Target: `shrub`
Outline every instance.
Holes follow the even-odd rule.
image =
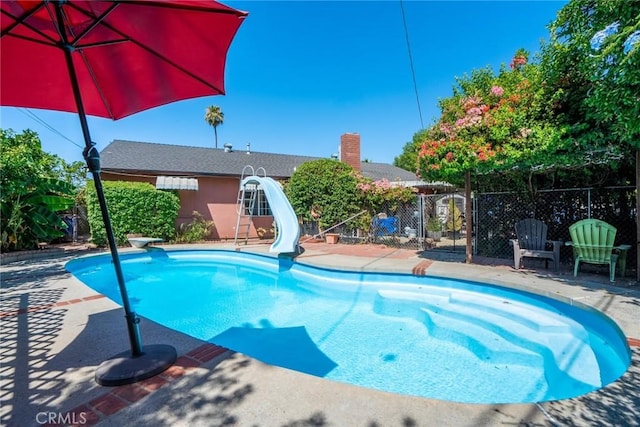
[[[107,181],[103,183],[105,197],[117,246],[127,244],[127,234],[141,234],[146,236],[159,237],[168,241],[173,239],[175,235],[175,221],[177,217],[180,205],[179,199],[174,193],[155,189],[151,184],[147,183],[115,181]],[[108,244],[106,233],[94,185],[88,184],[86,197],[89,223],[91,228],[92,242],[99,246],[104,246]]]
[[[16,135],[12,130],[0,130],[0,245],[2,252],[36,248],[39,242],[49,242],[64,235],[65,224],[61,219],[59,214],[74,205],[73,196],[76,189],[67,179],[69,175],[64,171],[72,167],[57,156],[42,151],[40,139],[35,132],[28,130]]]
[[[192,221],[187,224],[181,224],[177,231],[175,241],[178,243],[191,243],[203,241],[208,237],[215,227],[214,221],[210,220],[205,220],[203,216],[197,211],[193,211],[192,216]]]
[[[297,168],[286,187],[286,193],[297,215],[307,221],[318,221],[320,230],[330,227],[341,222],[360,211],[360,202],[356,187],[358,180],[352,167],[340,161],[329,159],[321,159],[304,163]]]
[[[442,223],[440,219],[436,216],[432,216],[429,220],[427,224],[427,231],[437,232],[442,231],[443,224]]]
[[[255,230],[257,234],[260,239],[267,239],[272,238],[274,237],[275,229],[275,223],[272,223],[272,226],[268,229],[263,227],[259,227]]]

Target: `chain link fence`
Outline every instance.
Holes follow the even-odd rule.
[[[63,230],[64,235],[60,240],[64,242],[71,242],[75,243],[88,240],[91,234],[87,211],[85,206],[77,205],[67,212],[61,215],[61,218],[67,226],[67,228]]]
[[[466,206],[464,194],[457,192],[452,193],[425,195],[418,196],[422,207],[422,214],[425,238],[423,248],[425,250],[433,250],[451,252],[460,252],[464,253],[466,249],[466,220],[465,216]]]
[[[366,243],[383,244],[390,247],[419,250],[435,250],[465,252],[466,236],[465,232],[466,222],[464,217],[465,207],[463,194],[418,195],[414,200],[399,206],[395,201],[384,204],[378,212],[370,213],[373,217],[367,229],[357,229],[352,222],[358,220],[357,216],[341,224],[328,228],[320,233],[317,222],[304,222],[301,226],[301,234],[311,236],[319,236],[328,233],[339,234],[339,242],[343,244],[357,244]]]
[[[617,228],[616,244],[631,244],[626,263],[629,269],[636,268],[636,193],[634,187],[610,187],[597,189],[591,188],[541,191],[532,196],[522,193],[475,193],[472,199],[473,207],[473,247],[474,255],[491,258],[513,259],[513,249],[509,241],[515,238],[515,223],[526,218],[537,218],[548,225],[548,240],[570,241],[569,226],[580,220],[590,218],[601,219]],[[466,249],[466,237],[465,198],[462,192],[426,195],[418,195],[415,200],[399,207],[394,203],[389,203],[374,214],[368,229],[356,229],[353,223],[357,217],[323,231],[339,234],[339,243],[346,244],[375,243],[400,248],[464,253]],[[316,222],[306,222],[301,225],[302,235],[321,236]],[[561,264],[572,264],[572,250],[568,246],[561,249]]]
[[[627,268],[636,268],[636,193],[634,187],[611,187],[596,189],[592,188],[540,191],[533,198],[525,194],[509,193],[482,193],[474,195],[474,232],[475,236],[474,255],[495,258],[513,258],[513,249],[508,240],[515,238],[515,223],[526,218],[535,218],[548,225],[548,240],[570,241],[569,226],[580,220],[592,218],[602,220],[617,227],[616,244],[631,244],[631,249],[628,254]],[[561,264],[573,263],[571,247],[562,247],[561,252]]]
[[[373,217],[367,229],[359,229],[354,226],[355,221],[358,221],[360,215],[355,215],[350,219],[341,224],[319,231],[317,222],[304,222],[301,226],[301,234],[309,236],[320,236],[330,233],[339,235],[339,242],[343,244],[362,244],[366,243],[383,244],[390,247],[409,249],[422,250],[424,243],[424,228],[421,215],[421,200],[419,197],[411,201],[400,205],[396,202],[390,202],[383,205],[378,212],[370,213]]]

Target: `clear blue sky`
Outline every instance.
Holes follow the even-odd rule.
[[[91,117],[89,123],[92,138],[100,150],[115,139],[207,147],[214,147],[214,131],[204,120],[205,107],[219,105],[225,114],[224,124],[218,127],[219,147],[230,142],[236,149],[244,149],[247,143],[256,151],[327,157],[336,152],[341,133],[356,132],[361,135],[361,157],[376,162],[391,163],[421,127],[399,1],[283,1],[226,1],[227,5],[249,12],[230,48],[226,70],[226,95],[182,101],[143,112],[117,121]],[[514,52],[521,47],[533,53],[540,51],[540,40],[548,38],[548,26],[566,1],[404,1],[404,7],[424,125],[428,126],[438,115],[437,100],[450,96],[455,78],[478,68],[509,63]],[[0,127],[17,131],[29,128],[39,133],[45,151],[59,155],[68,161],[82,160],[83,140],[77,116],[70,113],[30,110],[40,119],[73,142],[67,140],[31,118],[21,109],[1,107]]]

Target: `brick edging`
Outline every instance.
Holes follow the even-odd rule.
[[[206,343],[177,358],[174,364],[163,372],[153,377],[131,384],[114,387],[108,392],[81,405],[68,411],[76,420],[82,418],[82,425],[87,426],[94,425],[152,393],[169,383],[181,377],[190,370],[201,366],[205,363],[228,352],[226,348]]]
[[[426,275],[426,271],[433,263],[433,261],[429,260],[422,260],[414,266],[412,270],[412,274],[418,276],[424,276]]]
[[[67,412],[67,414],[71,414],[77,419],[81,419],[84,426],[92,426],[102,421],[106,418],[133,404],[156,391],[165,385],[170,383],[181,377],[190,370],[201,366],[207,362],[230,351],[223,347],[208,343],[202,345],[179,357],[173,365],[163,372],[155,376],[139,382],[122,386],[113,387],[110,391]],[[627,338],[629,345],[635,347],[640,347],[640,339]]]
[[[98,299],[105,298],[105,296],[101,294],[96,294],[81,298],[75,298],[70,300],[55,302],[57,303],[51,303],[20,308],[12,310],[4,311],[0,312],[0,318],[12,316],[16,316],[22,314],[46,310],[53,307],[59,307]]]
[[[165,385],[181,377],[189,370],[199,367],[203,364],[229,351],[228,349],[212,344],[206,343],[177,358],[174,364],[158,375],[135,383],[122,386],[114,387],[108,392],[67,412],[64,417],[72,422],[66,425],[76,425],[89,426],[97,424],[105,418],[134,403]],[[73,299],[0,312],[0,318],[15,316],[22,314],[45,310],[55,307],[60,307],[105,298],[103,294],[95,294],[86,297]],[[59,424],[42,424],[46,426],[61,425]]]

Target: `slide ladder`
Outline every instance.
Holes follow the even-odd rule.
[[[242,184],[246,176],[254,176],[262,171],[263,177],[266,177],[266,170],[262,167],[258,168],[256,172],[251,165],[246,165],[243,169],[239,188],[236,206],[237,216],[237,221],[235,231],[234,245],[238,245],[239,240],[244,240],[245,246],[248,242],[253,216],[255,209],[258,191],[257,190],[257,186],[250,191],[250,197],[246,198],[247,190],[246,185]]]

